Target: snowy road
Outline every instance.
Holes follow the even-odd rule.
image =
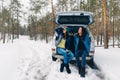
[[[119,63],[120,59],[120,48],[115,47],[117,48],[115,48],[109,47],[109,49],[97,48],[96,47],[95,61],[97,64],[102,70],[104,74],[104,75],[107,79],[108,80],[119,80],[120,78],[120,68],[119,70],[120,66],[120,61]]]
[[[51,58],[51,43],[47,44],[46,45],[44,41],[36,41],[38,42],[28,40],[26,37],[22,37],[18,40],[15,40],[13,44],[11,43],[4,44],[0,44],[0,52],[1,50],[0,57],[0,80],[83,80],[80,76],[75,66],[71,65],[70,66],[72,73],[70,74],[65,73],[67,72],[60,73],[59,71],[60,63],[59,59],[57,62],[53,62]],[[88,72],[85,79],[84,80],[119,80],[120,76],[118,72],[118,71],[114,71],[116,70],[119,69],[120,65],[116,65],[117,62],[115,61],[119,61],[120,55],[117,55],[117,50],[120,50],[117,48],[115,48],[116,52],[115,54],[118,56],[111,57],[113,56],[112,50],[113,52],[113,49],[107,50],[102,49],[104,48],[98,48],[96,49],[95,60],[96,62],[102,70],[103,71],[99,71],[93,70],[90,68],[86,69],[88,70]],[[112,67],[113,67],[117,68],[114,70]],[[112,54],[107,54],[110,52]],[[113,64],[115,65],[112,65]]]

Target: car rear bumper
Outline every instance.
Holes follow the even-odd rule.
[[[63,61],[63,56],[62,55],[53,53],[52,56],[53,57],[57,59],[62,59]],[[86,59],[88,61],[92,59],[93,59],[94,54],[91,54],[87,56]],[[75,60],[74,61],[76,60],[75,57],[71,60]],[[80,59],[81,60],[82,60],[81,56]]]

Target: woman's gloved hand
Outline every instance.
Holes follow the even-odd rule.
[[[69,56],[70,53],[71,52],[67,49],[66,48],[66,52]]]

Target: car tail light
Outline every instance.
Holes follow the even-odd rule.
[[[52,48],[52,51],[55,51],[55,48]]]
[[[52,53],[56,53],[56,49],[54,48],[52,48]]]
[[[90,53],[94,54],[94,51],[90,51]]]
[[[93,56],[94,55],[94,51],[90,51],[90,54],[88,55]]]

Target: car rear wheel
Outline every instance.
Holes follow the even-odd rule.
[[[58,59],[56,57],[52,56],[52,61],[56,61]]]
[[[86,63],[93,69],[98,69],[98,68],[95,62],[94,63],[94,58],[92,58]]]

